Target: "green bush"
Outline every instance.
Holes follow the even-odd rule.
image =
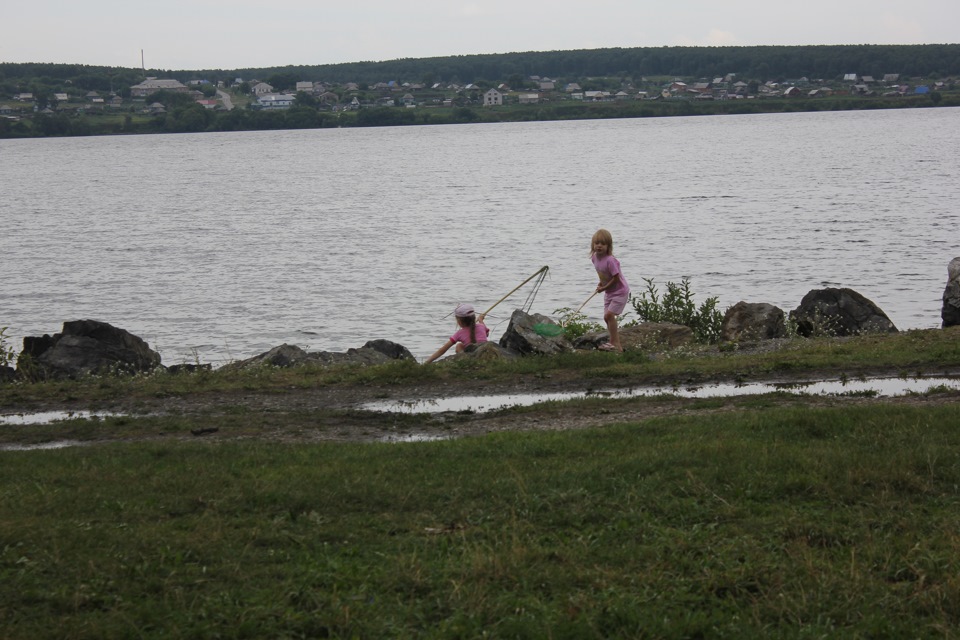
[[[560,324],[564,330],[564,335],[571,341],[588,333],[594,331],[602,331],[606,328],[594,321],[589,321],[586,315],[579,311],[575,311],[568,307],[555,309],[553,313],[560,317]]]
[[[16,359],[16,355],[14,351],[7,343],[8,338],[6,334],[7,327],[0,327],[0,366],[12,366]]]
[[[644,278],[646,290],[637,295],[631,295],[630,301],[638,317],[638,322],[650,322],[680,324],[692,328],[696,340],[701,343],[716,343],[719,339],[723,315],[718,309],[718,296],[707,298],[698,308],[694,302],[689,277],[683,277],[681,283],[667,282],[667,290],[662,297],[652,279]]]

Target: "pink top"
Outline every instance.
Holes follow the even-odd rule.
[[[466,345],[472,344],[470,340],[470,327],[461,327],[457,332],[450,337],[450,341],[454,343],[462,343]],[[488,338],[488,333],[487,328],[484,324],[478,323],[474,326],[475,330],[476,342],[479,343],[487,342]]]
[[[618,284],[604,291],[605,295],[610,296],[624,295],[630,292],[630,288],[621,270],[619,261],[614,256],[610,255],[599,257],[596,253],[592,253],[591,258],[602,283],[606,283],[616,275],[620,275]]]

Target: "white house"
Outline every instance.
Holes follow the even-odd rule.
[[[528,93],[524,94],[519,94],[519,104],[536,104],[540,102],[540,94],[536,93]]]
[[[496,89],[491,88],[483,95],[483,106],[499,106],[503,104],[503,96],[501,92]]]
[[[289,94],[267,94],[259,97],[258,100],[258,105],[264,109],[286,109],[292,106],[296,96]]]

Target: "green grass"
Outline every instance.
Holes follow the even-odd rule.
[[[288,369],[265,368],[239,371],[219,370],[188,375],[153,374],[129,377],[94,377],[73,381],[56,381],[0,385],[0,406],[28,406],[48,402],[106,404],[119,397],[152,399],[224,392],[256,391],[263,393],[285,393],[291,389],[307,389],[339,385],[365,386],[370,385],[398,386],[469,380],[506,383],[521,377],[575,377],[591,380],[637,384],[647,381],[686,383],[711,379],[746,380],[806,374],[810,372],[857,377],[879,370],[906,375],[946,373],[960,368],[960,326],[947,329],[915,330],[892,334],[872,334],[846,339],[795,339],[779,350],[766,353],[745,353],[696,345],[658,354],[635,352],[621,355],[598,352],[580,352],[547,357],[529,357],[497,362],[462,359],[425,366],[409,361],[376,366],[300,367]]]
[[[0,638],[200,637],[464,637],[531,638],[688,637],[953,637],[960,620],[960,424],[960,405],[918,407],[886,405],[832,409],[791,406],[662,419],[578,432],[508,434],[434,443],[281,445],[252,442],[129,444],[0,455]]]

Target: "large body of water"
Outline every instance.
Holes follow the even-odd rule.
[[[394,339],[423,359],[455,329],[450,312],[459,301],[485,308],[545,264],[551,269],[532,309],[544,313],[581,304],[596,285],[588,255],[590,235],[600,226],[612,230],[616,252],[635,291],[650,277],[661,286],[689,275],[698,301],[718,295],[722,310],[741,300],[772,303],[789,312],[811,288],[851,287],[877,303],[901,329],[938,327],[947,262],[960,254],[960,108],[677,118],[0,141],[0,322],[19,350],[21,336],[59,332],[63,321],[85,318],[107,321],[146,339],[168,365],[198,359],[218,365],[289,342],[310,350],[342,351],[376,338]],[[512,309],[525,299],[523,290],[492,314],[493,338],[498,338]],[[603,303],[596,297],[585,310],[599,321]]]

